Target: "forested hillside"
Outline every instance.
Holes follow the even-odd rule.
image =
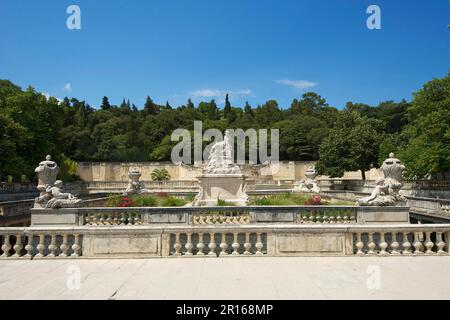
[[[427,83],[419,92],[415,93],[413,101],[385,101],[373,107],[359,102],[350,102],[341,110],[329,105],[325,98],[313,92],[307,92],[287,106],[281,106],[273,99],[261,105],[232,106],[227,98],[224,106],[218,106],[214,100],[195,105],[189,100],[183,105],[157,104],[149,96],[144,106],[136,106],[126,99],[119,105],[112,105],[105,96],[99,109],[94,109],[87,103],[74,98],[64,98],[62,102],[52,97],[48,98],[31,87],[24,90],[7,80],[0,80],[0,172],[2,182],[10,175],[16,180],[34,179],[33,169],[47,154],[51,154],[68,172],[73,174],[75,161],[155,161],[170,160],[171,147],[176,143],[170,141],[171,132],[178,127],[193,130],[193,120],[203,120],[203,129],[250,128],[280,128],[280,160],[319,160],[317,167],[321,173],[339,177],[346,170],[368,169],[379,164],[392,150],[408,166],[407,176],[421,178],[441,172],[450,171],[450,75],[442,79],[435,79]]]

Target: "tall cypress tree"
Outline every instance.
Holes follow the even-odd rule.
[[[101,108],[104,110],[108,110],[112,107],[111,106],[109,102],[109,100],[107,96],[104,96],[102,100],[102,103]]]
[[[230,95],[226,94],[225,102],[224,113],[224,117],[228,119],[229,115],[231,111],[231,105],[229,100],[229,96]]]

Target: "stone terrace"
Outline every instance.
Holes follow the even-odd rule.
[[[263,257],[257,258],[233,257],[222,259],[178,259],[174,258],[158,259],[114,259],[38,260],[31,262],[27,260],[0,261],[0,299],[199,299],[375,299],[450,299],[450,278],[447,273],[450,268],[450,257],[439,257],[422,256],[418,257],[385,258],[381,257]],[[369,289],[366,284],[374,267],[379,267],[381,284],[381,289]],[[75,269],[80,271],[81,285],[79,289],[69,289],[67,284]]]

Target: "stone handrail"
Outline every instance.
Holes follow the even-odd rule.
[[[132,256],[141,257],[152,256],[156,257],[177,256],[224,256],[233,255],[256,256],[294,256],[303,255],[326,256],[393,256],[424,255],[428,256],[449,255],[450,224],[417,225],[258,225],[247,224],[237,226],[221,225],[207,226],[187,225],[142,226],[131,228],[124,226],[115,228],[89,227],[6,228],[0,228],[1,259],[26,258],[73,258],[82,255],[87,258]]]
[[[59,219],[66,219],[68,225],[107,226],[135,226],[166,223],[173,224],[245,224],[284,223],[307,224],[357,224],[358,216],[361,221],[365,213],[380,212],[380,208],[370,207],[348,206],[242,206],[240,207],[143,207],[105,208],[85,207],[73,209],[60,209],[56,211],[41,209],[33,209],[32,221],[33,225],[46,225],[45,221],[41,220],[42,215],[49,219],[48,223],[53,224],[52,215]],[[387,212],[405,212],[405,208],[393,207],[386,207],[382,209]],[[63,226],[65,220],[59,220]]]

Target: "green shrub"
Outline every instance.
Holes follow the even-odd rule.
[[[232,202],[228,202],[222,199],[219,199],[218,197],[217,202],[217,206],[236,206],[236,204]]]
[[[158,202],[157,198],[151,195],[137,195],[132,197],[133,202],[135,206],[140,207],[153,207],[157,206]]]
[[[152,180],[157,181],[161,181],[170,180],[170,175],[167,170],[163,168],[164,169],[154,169],[151,174]]]
[[[177,198],[169,196],[171,197],[162,198],[160,205],[163,207],[176,207],[183,206],[187,204],[187,201],[184,199]]]
[[[185,199],[189,202],[191,202],[195,200],[196,194],[192,192],[190,193],[189,194],[185,196]]]

